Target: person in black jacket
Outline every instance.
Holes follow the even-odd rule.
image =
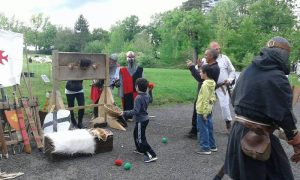
[[[273,37],[260,52],[259,56],[255,57],[251,64],[243,71],[239,77],[232,95],[232,100],[236,114],[236,118],[229,136],[225,160],[224,171],[230,178],[243,180],[248,179],[287,179],[292,180],[294,179],[288,158],[278,138],[271,132],[280,126],[283,129],[289,144],[293,146],[295,154],[290,159],[295,162],[300,161],[300,135],[296,126],[296,120],[293,114],[292,105],[292,92],[290,84],[286,76],[289,72],[288,62],[290,51],[290,45],[288,41],[281,37]],[[271,149],[270,156],[263,161],[254,156],[250,156],[245,153],[241,147],[242,141],[245,136],[249,132],[255,132],[259,138],[261,134],[256,132],[260,126],[267,127],[272,130],[268,132]],[[252,129],[254,123],[256,128]]]
[[[196,99],[194,103],[194,106],[192,120],[192,127],[191,129],[186,136],[189,138],[196,139],[197,139],[197,128],[196,123],[197,121],[196,104],[199,91],[203,82],[203,78],[202,80],[201,77],[198,70],[197,70],[195,66],[191,60],[187,60],[187,65],[192,75],[198,83],[197,95]],[[210,66],[213,70],[213,80],[217,83],[220,72],[220,70],[217,62],[216,61],[217,57],[218,59],[218,54],[216,50],[211,48],[208,48],[205,52],[205,56],[206,62],[202,62],[203,63],[211,65]]]
[[[77,100],[78,104],[78,106],[84,106],[85,102],[84,96],[83,85],[83,80],[74,80],[72,81],[67,81],[65,89],[65,93],[67,98],[68,106],[69,107],[74,107],[75,99]],[[76,128],[83,128],[82,122],[83,120],[84,113],[84,109],[79,109],[78,112],[78,124],[75,119],[73,110],[70,110],[71,118],[72,125]]]

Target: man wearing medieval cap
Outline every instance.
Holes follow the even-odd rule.
[[[118,56],[116,53],[109,55],[109,87],[110,87],[112,91],[116,85],[117,86],[119,79],[119,72],[120,68],[118,64]],[[96,104],[99,102],[101,94],[103,90],[104,82],[104,80],[93,80],[93,83],[91,87],[91,92],[90,97],[94,104]],[[98,107],[94,107],[94,118],[98,117]]]
[[[119,95],[122,99],[122,103],[123,109],[124,111],[128,110],[132,110],[134,106],[134,100],[137,95],[137,92],[135,88],[135,83],[137,79],[143,77],[143,68],[137,65],[135,54],[134,52],[130,51],[126,52],[127,66],[120,69],[120,72],[119,81],[120,79]],[[129,119],[131,119],[130,116]]]
[[[274,129],[282,128],[286,136],[288,144],[293,145],[294,153],[290,160],[296,163],[300,161],[300,135],[296,127],[296,120],[292,111],[292,91],[287,76],[289,73],[288,61],[290,52],[290,45],[288,41],[281,37],[273,37],[260,52],[259,56],[255,57],[251,64],[242,72],[237,82],[232,95],[232,100],[236,116],[235,121],[230,132],[225,160],[224,171],[230,178],[243,180],[246,179],[294,179],[288,157],[287,156],[277,137],[273,135]]]

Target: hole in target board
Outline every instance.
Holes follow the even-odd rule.
[[[79,61],[79,65],[80,69],[85,70],[86,70],[91,66],[92,62],[90,59],[82,59]]]

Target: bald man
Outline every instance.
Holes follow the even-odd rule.
[[[215,49],[218,53],[218,57],[216,61],[217,61],[220,69],[220,74],[218,79],[216,92],[219,102],[221,109],[222,119],[225,121],[227,130],[230,131],[232,118],[230,110],[230,98],[229,93],[227,90],[227,85],[232,83],[235,78],[235,69],[230,60],[227,56],[221,53],[221,49],[218,43],[216,42],[211,42],[210,44],[210,48]]]
[[[122,103],[123,109],[124,111],[128,110],[132,110],[134,106],[134,100],[137,95],[137,92],[135,88],[135,83],[137,79],[143,77],[143,68],[138,65],[136,61],[135,53],[129,50],[126,54],[127,63],[127,67],[123,67],[120,69],[119,78],[120,80],[119,95],[122,99]],[[132,119],[132,117],[128,117],[128,119]]]
[[[204,80],[201,77],[198,70],[197,71],[196,67],[191,60],[186,60],[187,66],[191,72],[192,75],[198,83],[197,95],[195,100],[194,105],[192,120],[192,127],[188,134],[185,136],[192,139],[197,139],[197,121],[196,104],[199,92],[201,87]],[[205,60],[206,62],[201,63],[204,64],[208,64],[213,70],[213,80],[214,80],[216,84],[220,73],[220,70],[217,62],[216,61],[217,57],[218,59],[218,53],[215,49],[209,48],[205,51]]]

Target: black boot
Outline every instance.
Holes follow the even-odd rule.
[[[78,120],[78,125],[77,125],[79,129],[81,129],[85,128],[82,123],[82,120]]]
[[[78,128],[78,125],[75,119],[71,119],[71,121],[73,128]]]
[[[231,128],[231,121],[226,120],[225,123],[226,121],[226,128],[229,132]]]
[[[188,133],[189,134],[184,135],[188,138],[193,139],[197,139],[197,129],[196,131],[193,127]]]
[[[78,129],[82,129],[83,127],[82,123],[78,123],[77,127],[78,125]]]

